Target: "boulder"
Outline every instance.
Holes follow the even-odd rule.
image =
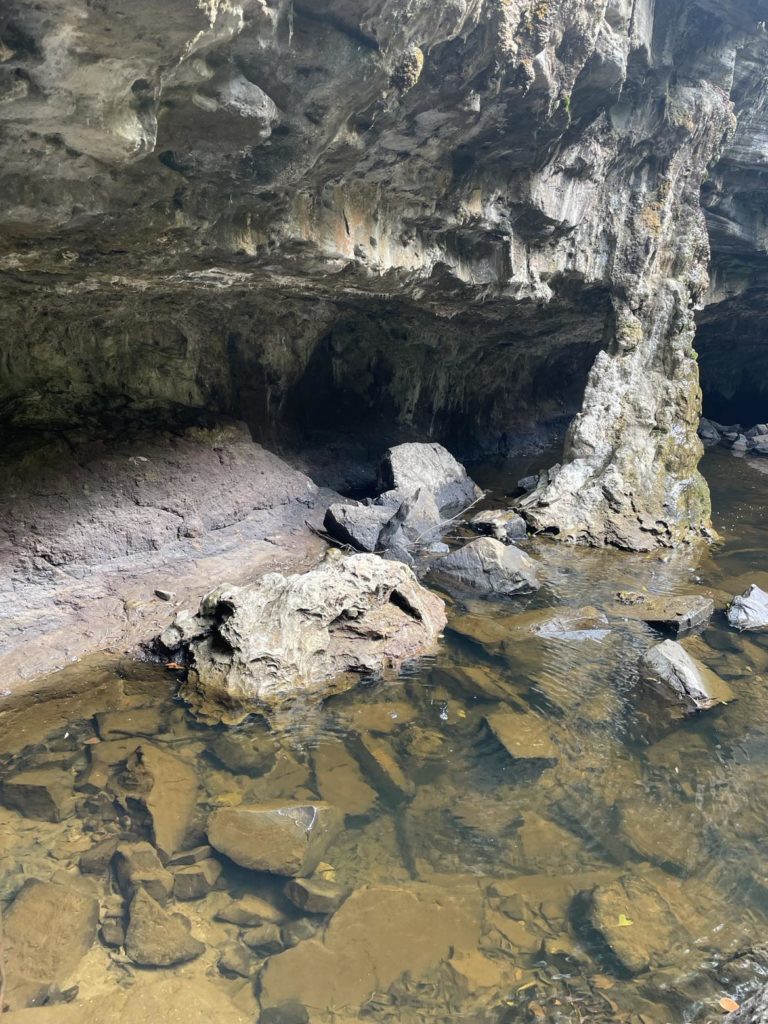
[[[125,944],[126,953],[133,962],[141,966],[167,967],[194,959],[205,950],[205,945],[190,935],[189,922],[180,914],[169,914],[144,889],[138,888],[131,902]]]
[[[390,495],[393,491],[397,496],[389,499],[399,505],[403,499],[412,495],[420,489],[430,493],[439,508],[469,504],[481,496],[482,492],[468,476],[464,467],[442,446],[436,443],[407,443],[390,448],[383,456],[378,472],[380,489]]]
[[[617,604],[607,609],[608,613],[614,616],[641,620],[656,628],[670,632],[675,635],[689,631],[708,622],[714,611],[714,601],[708,595],[694,594],[670,595],[659,596],[630,592],[620,592],[617,596]]]
[[[704,665],[689,655],[678,641],[666,640],[650,648],[639,661],[640,678],[644,682],[660,689],[693,710],[704,710],[732,700],[734,695],[727,683]]]
[[[101,874],[105,872],[121,842],[121,838],[117,836],[110,836],[96,843],[89,849],[80,855],[79,867],[82,874]]]
[[[469,543],[433,563],[432,571],[439,575],[485,594],[502,597],[535,591],[539,588],[535,561],[515,546],[506,544],[489,537],[483,537]]]
[[[173,893],[175,899],[184,901],[200,899],[204,897],[216,886],[222,871],[222,864],[214,858],[207,858],[190,865],[178,867],[173,873],[174,882]]]
[[[348,890],[334,882],[313,878],[294,878],[287,883],[284,891],[289,900],[301,911],[314,914],[332,914],[337,910],[348,896]]]
[[[338,809],[324,802],[306,803],[297,802],[289,803],[275,802],[261,805],[244,805],[234,808],[221,808],[212,813],[208,822],[208,835],[211,845],[238,864],[252,870],[293,877],[311,874],[320,862],[327,848],[340,832],[343,824],[343,815]]]
[[[721,436],[720,432],[713,422],[702,416],[699,423],[698,433],[705,445],[709,446],[718,444],[721,440]]]
[[[51,987],[67,981],[90,948],[96,936],[99,918],[99,905],[97,900],[79,889],[55,883],[31,880],[26,882],[3,917],[3,970],[5,982],[5,1000],[11,1009],[20,1009],[37,1001]]]
[[[382,528],[378,540],[378,547],[382,550],[397,548],[409,549],[413,547],[426,546],[437,539],[442,522],[439,508],[432,493],[422,486],[412,495],[406,497],[395,513]]]
[[[527,537],[527,527],[524,519],[513,510],[485,510],[476,514],[468,521],[468,525],[478,533],[490,536],[497,540],[508,544],[516,541],[523,540]]]
[[[119,887],[127,898],[132,897],[138,889],[145,889],[158,903],[165,903],[170,896],[174,886],[173,876],[162,864],[154,847],[145,841],[136,843],[124,843],[117,846],[113,860],[113,867]]]
[[[154,843],[162,858],[166,860],[182,847],[196,807],[198,792],[197,776],[193,767],[187,762],[148,743],[143,743],[127,758],[125,770],[120,778],[123,801],[130,811],[131,803],[139,803],[149,818]]]
[[[373,552],[377,550],[381,530],[392,517],[393,509],[387,506],[338,503],[329,506],[324,517],[324,528],[333,537],[362,551]]]
[[[0,800],[5,806],[18,811],[26,817],[51,822],[59,822],[73,815],[75,808],[75,802],[72,775],[60,769],[40,768],[22,772],[12,776],[0,785]]]
[[[765,628],[768,624],[768,594],[756,585],[750,585],[742,595],[734,597],[727,611],[728,622],[733,627],[740,630],[752,630]]]
[[[299,693],[319,695],[350,687],[361,674],[382,670],[433,649],[446,620],[443,601],[420,585],[409,567],[368,554],[358,554],[326,560],[308,572],[288,576],[272,572],[250,587],[221,587],[202,598],[201,615],[205,619],[213,610],[217,624],[204,639],[191,642],[192,668],[181,693],[201,717],[209,721],[240,721],[260,705],[273,706]]]

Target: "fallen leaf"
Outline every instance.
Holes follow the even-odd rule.
[[[540,1004],[536,1002],[531,1002],[528,1007],[528,1008],[533,1014],[537,1019],[544,1019],[546,1015],[544,1008]]]
[[[96,745],[102,741],[97,737],[93,736],[85,740],[84,743],[86,745]]]
[[[530,988],[535,986],[538,983],[535,981],[530,981],[520,987],[517,991],[518,994],[525,991]]]
[[[634,922],[623,913],[619,915],[618,924],[619,927],[627,927],[632,926]]]
[[[727,1013],[735,1012],[740,1009],[740,1004],[736,1001],[729,997],[724,997],[719,1000],[719,1006]]]
[[[592,982],[596,988],[603,990],[607,990],[613,987],[615,983],[612,979],[604,975],[597,974],[592,978]]]
[[[186,667],[182,664],[174,661],[172,661],[165,664],[165,668],[172,670],[182,670]]]

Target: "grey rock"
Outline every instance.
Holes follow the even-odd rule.
[[[446,621],[443,602],[420,585],[408,567],[370,554],[358,554],[325,561],[308,572],[290,576],[271,572],[251,586],[218,588],[202,599],[201,613],[216,608],[216,628],[204,639],[190,644],[193,667],[181,692],[199,716],[211,721],[241,721],[257,706],[276,704],[298,694],[318,695],[354,685],[359,675],[395,665],[432,649]]]
[[[392,509],[375,505],[345,504],[337,503],[329,506],[325,514],[324,527],[331,536],[362,551],[373,552],[377,550],[379,543],[379,536],[382,529],[392,516]]]
[[[722,1018],[725,1024],[766,1024],[768,1020],[768,985],[762,985],[755,994],[744,1001],[737,1010]]]
[[[707,445],[711,445],[718,444],[721,439],[721,434],[717,427],[709,420],[704,417],[699,421],[698,433],[702,440]]]
[[[533,475],[529,475],[522,478],[517,481],[517,487],[524,492],[529,492],[535,489],[539,481],[538,473]]]
[[[395,513],[382,528],[378,540],[378,548],[383,549],[408,549],[415,546],[424,546],[438,537],[442,522],[439,507],[431,490],[427,487],[419,487],[413,494],[405,498]]]
[[[320,862],[327,848],[340,831],[343,823],[343,815],[334,807],[326,803],[275,802],[261,805],[243,805],[233,808],[221,808],[212,813],[208,822],[208,835],[211,845],[237,863],[252,870],[287,876],[301,876],[311,874]]]
[[[125,942],[125,950],[129,958],[136,964],[143,966],[168,967],[194,959],[205,950],[205,945],[190,934],[189,922],[179,914],[169,914],[144,889],[138,888],[131,902]]]
[[[614,616],[641,620],[659,629],[678,635],[706,624],[710,619],[714,611],[714,600],[706,595],[694,594],[665,595],[661,596],[632,592],[620,592],[617,596],[618,605],[607,608],[608,613]]]
[[[483,493],[468,476],[464,467],[441,445],[434,443],[407,443],[390,448],[383,457],[378,472],[379,486],[385,492],[394,492],[404,498],[412,497],[419,489],[430,494],[439,508],[459,506],[473,501]]]
[[[688,654],[680,644],[671,640],[666,640],[649,649],[640,660],[639,667],[641,680],[662,690],[689,708],[697,710],[704,710],[733,699],[733,694],[728,685],[713,672]]]
[[[467,544],[433,563],[431,569],[435,573],[486,595],[504,597],[534,591],[539,587],[534,560],[513,545],[503,543],[490,537],[483,537]]]
[[[768,624],[768,594],[754,584],[749,586],[743,594],[734,598],[727,610],[728,623],[733,627],[740,630],[751,630],[765,628]]]
[[[524,540],[527,536],[527,525],[521,516],[512,510],[484,510],[474,515],[469,521],[469,526],[477,532],[494,538],[504,543],[512,543],[519,540]]]

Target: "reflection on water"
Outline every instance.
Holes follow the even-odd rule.
[[[148,974],[125,949],[126,882],[121,889],[95,844],[115,836],[132,843],[183,827],[185,848],[205,845],[207,816],[217,808],[269,801],[327,800],[346,813],[345,829],[325,853],[318,878],[348,898],[333,915],[309,912],[286,899],[283,880],[245,870],[211,851],[164,865],[173,890],[161,913],[186,915],[181,937],[166,922],[163,942],[189,947],[194,958],[150,973],[182,980],[199,1006],[216,990],[221,1021],[355,1021],[624,1021],[648,1024],[717,1018],[721,997],[741,998],[762,968],[750,951],[764,939],[768,909],[768,634],[737,635],[721,614],[684,646],[732,684],[736,702],[695,717],[684,717],[637,687],[637,657],[660,636],[643,623],[610,615],[620,589],[664,594],[706,589],[720,605],[752,581],[768,587],[764,532],[768,481],[748,463],[715,449],[705,460],[722,544],[695,554],[634,555],[528,542],[541,564],[542,589],[536,595],[502,603],[451,598],[449,628],[438,656],[411,667],[396,680],[377,681],[316,706],[296,708],[269,727],[258,721],[232,731],[197,726],[173,699],[170,672],[139,663],[80,666],[61,675],[56,697],[33,712],[8,706],[0,721],[0,760],[5,808],[0,808],[0,896],[8,902],[28,879],[48,880],[100,899],[101,935],[73,965],[50,961],[30,983],[28,955],[7,955],[25,982],[10,979],[11,1000],[97,1002],[100,1021],[125,1015],[117,993],[146,986]],[[29,939],[41,925],[17,913],[12,928]],[[474,471],[486,486],[495,486],[494,466]],[[138,745],[146,752],[143,768],[129,760]]]

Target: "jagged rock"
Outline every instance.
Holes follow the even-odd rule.
[[[233,942],[226,945],[221,951],[218,961],[219,970],[226,975],[232,975],[249,978],[254,969],[254,963],[252,955],[248,948],[239,942]]]
[[[737,1010],[722,1018],[724,1024],[766,1024],[768,1020],[768,985],[762,985],[755,994],[743,1002]]]
[[[424,487],[419,487],[413,494],[406,497],[395,513],[382,528],[378,540],[378,547],[382,550],[408,549],[415,547],[426,546],[437,538],[442,521],[439,508],[431,491]]]
[[[549,765],[556,763],[559,754],[546,721],[533,713],[521,714],[510,711],[495,711],[486,716],[485,720],[493,734],[514,760],[542,761]]]
[[[248,894],[230,903],[217,911],[215,919],[247,927],[251,927],[266,923],[281,924],[285,919],[285,915],[278,909],[266,900],[251,894]]]
[[[5,984],[5,1000],[12,1010],[35,1004],[51,987],[69,979],[95,939],[99,918],[99,905],[96,899],[75,888],[53,883],[31,880],[26,882],[3,917],[3,973]]]
[[[420,586],[410,569],[369,554],[358,554],[325,561],[309,572],[288,576],[272,572],[250,587],[221,587],[202,598],[200,615],[205,618],[215,611],[216,626],[209,636],[190,645],[193,667],[181,694],[206,719],[242,720],[258,705],[283,701],[296,694],[319,694],[353,685],[360,674],[393,666],[432,649],[445,623],[444,602]]]
[[[125,951],[133,962],[141,966],[167,967],[194,959],[205,950],[205,945],[190,935],[189,922],[179,914],[170,915],[142,888],[138,888],[132,899],[129,912],[129,921],[125,941]]]
[[[158,903],[165,903],[172,893],[174,885],[173,875],[164,868],[154,847],[147,842],[125,843],[118,846],[114,855],[113,864],[116,878],[121,890],[126,897],[131,897],[140,888],[146,890]]]
[[[389,503],[400,505],[403,499],[413,496],[419,490],[432,496],[438,508],[458,506],[472,502],[481,495],[481,491],[468,476],[464,467],[441,445],[434,443],[406,443],[391,448],[384,454],[378,470],[379,485]]]
[[[211,845],[243,867],[279,875],[300,876],[311,874],[320,862],[327,848],[340,831],[343,823],[343,814],[333,806],[322,802],[312,803],[276,803],[225,808],[213,811],[208,822],[208,835]]]
[[[247,946],[263,956],[269,956],[284,950],[284,944],[279,926],[271,923],[264,923],[254,927],[246,929],[242,932],[242,940]]]
[[[178,853],[168,860],[168,868],[172,869],[177,866],[189,866],[198,864],[209,859],[213,856],[213,849],[208,845],[203,845]]]
[[[348,896],[348,890],[333,882],[312,878],[300,878],[289,881],[284,890],[285,894],[298,909],[307,913],[318,914],[332,914],[337,910]]]
[[[698,433],[705,445],[714,445],[719,443],[721,439],[720,432],[713,422],[704,417],[701,417],[698,428]]]
[[[671,640],[666,640],[649,649],[640,660],[639,669],[641,680],[660,689],[692,709],[703,710],[732,700],[734,695],[727,683],[700,662],[690,656],[680,644]]]
[[[362,551],[373,552],[378,549],[381,530],[392,517],[392,508],[375,505],[349,504],[338,503],[330,505],[325,514],[324,527],[331,536]]]
[[[502,597],[531,592],[539,588],[534,560],[514,546],[484,536],[469,543],[433,563],[432,572],[485,594]]]
[[[750,585],[742,595],[734,597],[727,611],[727,617],[730,625],[740,630],[762,629],[768,626],[768,594],[755,585]]]
[[[524,540],[527,535],[527,527],[524,519],[516,512],[512,510],[485,510],[476,514],[468,521],[468,525],[477,532],[489,536],[504,543],[513,543],[519,540]]]
[[[119,836],[112,836],[95,843],[90,849],[80,855],[79,862],[80,871],[85,874],[100,874],[105,872],[122,840]]]
[[[714,601],[706,595],[689,594],[657,596],[631,592],[620,592],[617,596],[617,605],[607,609],[609,614],[644,621],[653,626],[677,635],[691,630],[708,622],[714,611]]]
[[[128,758],[120,780],[126,804],[130,807],[131,802],[136,802],[143,806],[149,818],[155,846],[162,857],[166,860],[182,847],[197,803],[198,783],[194,768],[188,763],[148,743],[142,743]]]
[[[18,773],[0,784],[0,800],[5,806],[16,810],[27,817],[52,822],[59,822],[73,815],[75,810],[75,802],[72,775],[61,770],[40,768]]]
[[[214,858],[208,858],[187,866],[179,867],[173,871],[173,893],[175,899],[184,901],[200,899],[207,895],[215,886],[218,881],[222,871],[222,864]]]

